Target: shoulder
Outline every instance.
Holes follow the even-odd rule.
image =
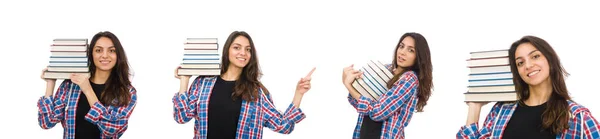
[[[496,102],[493,107],[494,108],[510,107],[512,107],[518,104],[517,103],[516,101],[502,101],[500,102]]]
[[[407,71],[403,73],[402,72],[401,79],[402,79],[412,82],[418,82],[418,78],[416,73],[414,71],[410,70],[408,71]]]
[[[70,79],[66,79],[61,82],[60,86],[63,87],[71,86],[73,83]]]
[[[583,113],[588,113],[590,112],[589,109],[588,109],[582,105],[575,102],[571,100],[567,100],[569,106],[569,110],[571,115],[577,115]]]
[[[194,83],[200,83],[204,81],[211,80],[216,80],[218,76],[198,76],[194,79]]]
[[[136,94],[137,92],[136,88],[132,85],[129,85],[128,88],[130,93],[132,94]]]
[[[505,101],[501,102],[497,102],[492,106],[491,111],[497,113],[499,113],[502,109],[502,111],[511,110],[516,106],[518,102],[514,101]]]
[[[392,64],[386,64],[383,66],[389,70],[389,71],[393,71],[393,67]]]

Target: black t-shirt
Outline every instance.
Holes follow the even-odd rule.
[[[235,81],[225,81],[219,76],[213,88],[210,98],[208,108],[208,128],[207,139],[235,139],[241,107],[242,102],[241,97],[237,97],[235,101],[232,98],[233,90],[235,85]]]
[[[383,122],[378,122],[374,121],[367,115],[366,114],[363,118],[363,120],[360,131],[360,139],[380,139],[381,134],[382,130],[382,126]]]
[[[90,107],[89,103],[85,94],[81,93],[78,102],[76,110],[76,116],[75,121],[76,119],[75,128],[75,138],[78,139],[99,139],[100,137],[100,131],[97,125],[95,125],[86,120],[85,117],[91,108]],[[105,88],[105,84],[96,84],[90,81],[90,84],[97,98],[99,98],[100,95]]]
[[[556,138],[556,134],[551,134],[550,129],[543,130],[542,125],[542,116],[543,111],[547,108],[546,103],[536,106],[529,106],[519,103],[517,107],[509,121],[503,135],[503,139],[552,139]]]

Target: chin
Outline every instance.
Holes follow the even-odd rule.
[[[247,64],[234,64],[235,66],[240,68],[244,68]]]
[[[104,71],[109,71],[113,69],[108,68],[96,68],[99,70]]]

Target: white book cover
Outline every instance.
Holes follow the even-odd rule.
[[[184,55],[187,54],[219,54],[218,50],[184,50]]]
[[[210,43],[208,44],[214,43],[218,43],[218,38],[187,38],[186,41],[186,43]]]
[[[507,79],[511,78],[512,80],[512,76],[513,76],[511,72],[503,72],[505,73],[501,73],[485,74],[471,74],[467,77],[469,77],[469,81],[482,80],[499,79]]]
[[[504,65],[506,66],[497,66],[485,67],[481,67],[469,68],[471,74],[488,73],[506,72],[511,72],[510,66],[508,65]]]
[[[467,66],[470,67],[486,66],[497,65],[507,65],[509,64],[509,60],[507,56],[506,58],[498,58],[486,59],[468,60]]]
[[[54,57],[87,57],[87,53],[85,52],[51,52],[51,56]]]
[[[506,79],[488,80],[470,81],[469,83],[469,87],[486,86],[503,85],[510,85],[514,84],[512,78],[508,78],[510,79]]]

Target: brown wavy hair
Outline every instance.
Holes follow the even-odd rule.
[[[418,83],[417,95],[418,99],[417,106],[417,112],[422,112],[424,107],[427,103],[428,100],[431,95],[431,91],[433,87],[432,78],[432,66],[429,47],[427,41],[424,36],[418,33],[413,32],[409,32],[402,35],[398,43],[394,52],[394,56],[392,64],[393,68],[398,68],[397,63],[397,52],[403,39],[407,37],[412,37],[415,41],[416,60],[414,65],[403,70],[403,72],[395,75],[392,79],[387,82],[387,87],[391,88],[404,72],[410,70],[414,71],[417,75],[419,84]]]
[[[549,99],[546,103],[547,107],[542,114],[542,125],[543,129],[549,129],[554,134],[559,133],[569,128],[568,121],[570,112],[567,100],[571,100],[563,77],[570,75],[566,72],[561,64],[558,56],[549,43],[539,37],[533,36],[525,36],[511,44],[509,51],[509,61],[513,76],[513,79],[519,100],[518,99],[519,104],[524,105],[524,101],[528,99],[530,95],[529,92],[529,85],[525,82],[522,79],[517,71],[515,53],[518,46],[525,43],[530,43],[546,57],[549,67],[549,76],[552,86],[552,93]]]
[[[268,90],[264,86],[259,80],[262,73],[260,69],[255,46],[252,39],[249,34],[243,31],[233,31],[229,36],[226,41],[224,45],[222,58],[222,62],[221,75],[227,72],[230,63],[229,56],[229,50],[234,40],[238,37],[243,37],[248,38],[251,49],[251,55],[249,63],[243,68],[241,74],[239,78],[235,83],[234,92],[231,98],[234,100],[240,96],[243,100],[250,101],[255,101],[259,97],[258,90],[261,87],[264,93],[268,94]]]
[[[112,42],[116,50],[117,60],[115,66],[113,67],[107,80],[105,83],[106,85],[104,90],[101,94],[99,99],[101,103],[107,105],[120,106],[124,106],[130,103],[131,95],[129,89],[131,82],[129,78],[129,66],[126,54],[117,36],[112,33],[108,31],[104,31],[98,33],[94,35],[87,50],[88,62],[89,69],[90,73],[90,79],[94,78],[96,70],[96,66],[94,64],[94,60],[92,54],[97,40],[103,37],[109,38]]]

